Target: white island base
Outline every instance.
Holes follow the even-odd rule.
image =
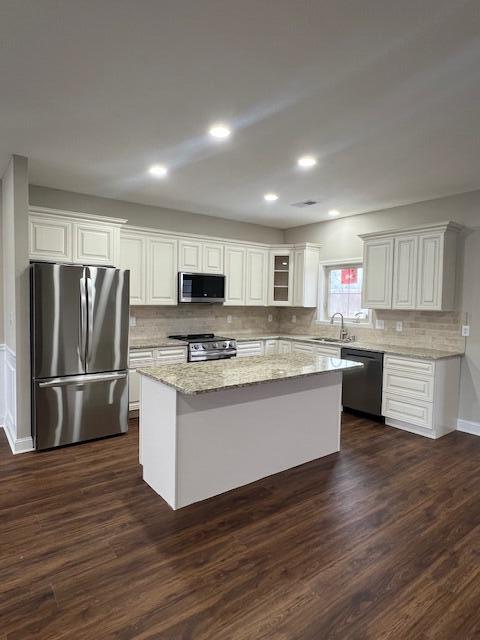
[[[145,375],[141,375],[140,432],[140,461],[143,466],[143,479],[174,509],[180,508],[307,462],[340,451],[340,435],[342,371],[331,371],[323,374],[192,395],[185,394]]]

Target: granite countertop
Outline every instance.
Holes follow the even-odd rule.
[[[184,394],[191,395],[228,389],[244,387],[256,384],[322,374],[330,372],[350,369],[363,366],[361,363],[320,356],[313,356],[302,354],[277,354],[269,356],[258,356],[246,358],[237,358],[205,362],[167,365],[137,369],[139,373],[167,385]]]
[[[154,338],[130,338],[129,349],[143,349],[147,348],[168,347],[173,347],[186,346],[189,344],[187,342],[179,340],[167,338],[168,337],[158,337]]]
[[[453,357],[464,356],[464,351],[452,351],[413,347],[406,345],[392,345],[376,343],[370,343],[362,341],[342,342],[330,342],[332,341],[323,342],[310,336],[286,334],[266,335],[253,334],[251,335],[240,335],[236,337],[237,342],[256,340],[278,339],[299,341],[312,344],[321,345],[330,345],[334,347],[345,347],[362,350],[375,351],[382,353],[424,359],[429,359],[433,360]]]
[[[277,334],[238,334],[233,337],[239,342],[273,339],[292,340],[313,344],[328,345],[335,347],[347,347],[362,350],[369,350],[394,355],[424,359],[434,360],[452,357],[464,356],[464,351],[451,351],[414,347],[407,345],[397,345],[379,344],[357,341],[345,343],[339,342],[323,342],[307,335]],[[165,337],[159,337],[155,338],[136,338],[130,340],[130,349],[140,349],[162,347],[187,346],[187,342],[172,339]]]

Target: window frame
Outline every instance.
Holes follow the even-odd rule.
[[[363,258],[359,257],[349,259],[327,260],[319,263],[318,292],[318,296],[316,322],[320,324],[328,324],[331,322],[327,312],[328,306],[328,281],[329,271],[333,269],[358,267],[363,265]],[[373,326],[372,312],[369,308],[366,319],[361,319],[345,318],[344,322],[347,325],[369,327]]]

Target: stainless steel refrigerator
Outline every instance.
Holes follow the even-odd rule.
[[[31,268],[31,343],[32,365],[32,413],[33,435],[36,449],[44,449],[126,432],[128,417],[128,371],[129,271],[115,268],[38,263],[32,263]]]

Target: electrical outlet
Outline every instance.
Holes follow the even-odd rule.
[[[272,314],[268,314],[268,322],[272,322],[273,320],[273,316]]]
[[[376,319],[375,328],[378,330],[384,330],[385,328],[385,321],[382,319]]]
[[[468,325],[463,325],[462,328],[462,336],[465,337],[469,337],[470,335],[470,326]]]
[[[398,332],[402,332],[403,330],[403,322],[401,321],[397,321],[396,324],[396,331]]]
[[[232,321],[232,315],[227,315],[227,323],[231,323]]]
[[[131,327],[135,327],[136,325],[136,317],[134,316],[130,316],[129,321],[129,326]]]
[[[296,315],[294,315],[296,314],[292,315],[291,319],[292,323],[296,323]]]

